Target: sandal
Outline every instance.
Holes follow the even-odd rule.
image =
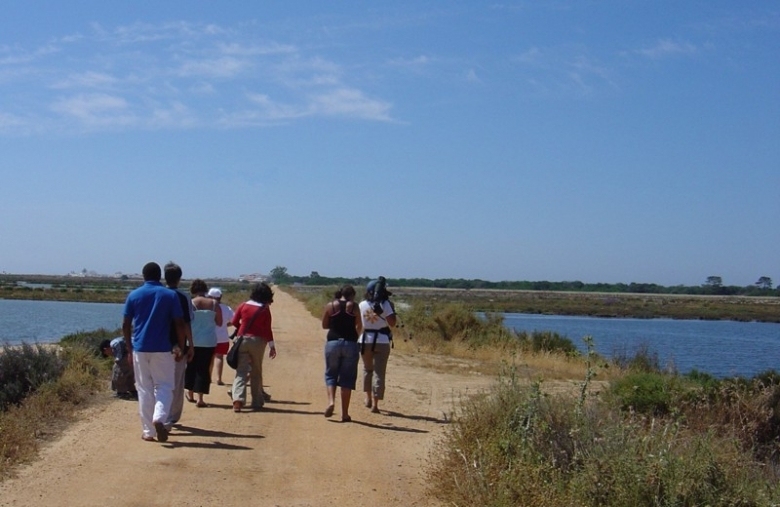
[[[324,416],[327,418],[331,417],[333,415],[334,411],[334,407],[333,405],[329,405],[326,409],[324,413]]]
[[[157,435],[157,440],[160,442],[166,442],[168,439],[168,431],[162,422],[154,422],[153,425],[156,431]]]
[[[197,401],[193,398],[195,397],[190,397],[189,395],[185,395],[186,400],[191,403],[195,403]]]
[[[209,406],[204,402],[200,401],[196,403],[196,407],[200,408],[204,408]]]
[[[341,420],[342,424],[343,423],[351,422],[352,420],[350,416],[343,416]]]

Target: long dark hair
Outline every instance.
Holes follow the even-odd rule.
[[[338,289],[334,294],[334,299],[341,299],[342,297],[348,300],[354,299],[356,292],[352,285],[347,284]]]

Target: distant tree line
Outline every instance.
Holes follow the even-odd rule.
[[[399,287],[414,287],[448,289],[487,289],[510,290],[591,292],[702,295],[734,295],[767,297],[780,296],[780,285],[773,289],[771,277],[761,276],[756,283],[746,286],[724,285],[721,276],[709,276],[702,285],[692,286],[679,285],[673,286],[666,286],[650,283],[584,283],[580,281],[564,281],[560,282],[540,281],[506,281],[494,282],[477,279],[436,279],[414,278],[388,278],[389,285]],[[358,286],[367,284],[373,278],[367,277],[350,278],[346,277],[322,277],[317,271],[313,271],[307,276],[298,276],[289,274],[286,267],[278,266],[268,273],[274,283],[282,285],[300,284],[305,285],[341,285],[349,283]]]

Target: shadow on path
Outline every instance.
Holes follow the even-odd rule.
[[[413,428],[378,424],[362,421],[358,421],[354,419],[348,423],[344,423],[341,421],[336,419],[334,420],[329,420],[329,422],[341,424],[355,424],[372,428],[381,430],[426,434],[430,431]]]
[[[446,418],[446,414],[442,419],[427,416],[409,415],[403,414],[398,412],[390,411],[383,411],[384,414],[390,417],[402,418],[411,420],[433,422],[439,424],[448,424],[451,422]]]
[[[299,410],[283,408],[271,407],[268,406],[270,402],[267,402],[264,406],[259,412],[262,413],[270,413],[291,414],[312,415],[316,415],[323,416],[321,411],[314,412],[314,411]]]
[[[183,448],[195,448],[219,450],[255,450],[251,447],[238,445],[228,444],[216,441],[211,443],[199,442],[187,442],[169,441],[162,445],[163,447],[172,449]],[[258,438],[264,438],[263,436]]]
[[[249,435],[245,434],[239,434],[216,430],[212,430],[187,426],[176,424],[170,434],[172,438],[183,437],[201,437],[224,438],[248,438],[255,439],[266,438],[261,435],[253,434]]]

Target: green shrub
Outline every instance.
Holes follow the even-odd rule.
[[[99,350],[99,346],[102,341],[106,339],[112,339],[122,335],[122,329],[117,329],[112,331],[104,328],[100,328],[96,330],[88,332],[79,332],[67,335],[61,339],[59,343],[64,347],[80,347],[94,352],[95,355],[100,355]]]
[[[559,352],[568,355],[578,355],[578,350],[572,341],[567,337],[551,331],[534,331],[529,334],[524,331],[520,332],[515,332],[516,339],[527,349],[534,352]]]
[[[48,382],[56,381],[62,374],[65,367],[65,362],[58,354],[54,347],[45,347],[41,345],[31,345],[24,343],[19,346],[4,345],[0,358],[0,411],[7,410],[9,406],[21,403],[24,398],[44,384]]]
[[[636,372],[660,372],[661,368],[659,358],[657,352],[652,351],[648,344],[639,344],[630,356],[627,351],[617,352],[613,355],[613,362],[620,368]]]
[[[432,494],[444,504],[460,506],[632,506],[771,506],[780,502],[780,490],[770,468],[742,450],[732,437],[708,431],[692,430],[673,418],[646,417],[636,412],[625,412],[598,398],[590,398],[578,409],[581,400],[569,395],[544,395],[539,383],[524,385],[512,374],[501,379],[489,393],[462,401],[456,416],[431,456],[428,476]]]
[[[614,398],[621,409],[635,411],[641,414],[654,415],[664,415],[671,412],[676,398],[682,395],[682,390],[677,377],[651,372],[640,372],[629,374],[613,382],[610,387],[610,393]]]

